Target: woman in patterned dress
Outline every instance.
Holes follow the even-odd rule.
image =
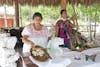
[[[72,32],[72,28],[75,27],[75,22],[73,20],[73,23],[70,22],[68,18],[67,13],[65,9],[63,9],[62,11],[61,9],[60,15],[61,13],[61,18],[57,21],[56,26],[56,33],[55,34],[56,36],[64,39],[64,45],[59,45],[62,47],[66,47],[70,48],[71,46],[71,38]]]
[[[42,46],[42,47],[46,48],[48,40],[50,36],[50,34],[48,32],[47,27],[43,26],[41,23],[42,19],[42,15],[38,12],[36,12],[33,16],[33,23],[30,24],[26,26],[22,32],[22,37],[23,35],[22,41],[24,42],[23,49],[23,53],[25,53],[30,52],[30,48],[35,46],[36,45]]]

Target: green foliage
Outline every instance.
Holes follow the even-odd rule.
[[[35,12],[39,12],[42,13],[43,17],[43,22],[46,23],[47,23],[47,20],[55,19],[56,20],[59,18],[60,14],[60,10],[61,10],[60,6],[56,7],[52,6],[44,6],[40,5],[36,7],[32,7],[25,5],[27,6],[21,6],[21,10],[20,13],[22,17],[22,21],[23,25],[26,25],[29,20],[30,20]],[[78,6],[75,6],[77,18],[79,20],[83,18],[81,17],[88,17],[88,18],[92,20],[90,21],[94,21],[99,22],[100,20],[100,9],[99,5],[95,5],[87,7],[85,6],[83,6],[79,4]],[[73,9],[72,5],[68,4],[67,7],[67,11],[69,18],[71,18],[73,13]]]
[[[80,13],[76,13],[79,15],[79,19],[84,16],[86,17],[87,16],[90,20],[98,22],[100,21],[100,9],[99,5],[95,5],[86,7],[87,6],[78,5],[76,9],[78,10],[76,11]]]
[[[23,25],[26,25],[26,24],[28,20],[27,20],[27,16],[30,20],[35,12],[40,12],[43,15],[43,21],[45,23],[47,22],[47,20],[50,20],[50,19],[55,19],[55,20],[58,19],[58,17],[60,16],[60,12],[59,11],[60,11],[60,7],[59,6],[58,7],[48,6],[48,7],[47,6],[42,6],[42,5],[38,6],[38,7],[31,7],[26,5],[26,6],[21,6],[21,16],[22,16],[22,23],[23,23]],[[31,11],[30,11],[31,10]],[[31,12],[31,13],[30,12]],[[25,22],[26,21],[26,22]]]

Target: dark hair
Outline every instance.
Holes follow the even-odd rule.
[[[32,19],[34,19],[36,17],[40,17],[42,20],[42,14],[38,12],[35,12]]]
[[[60,13],[61,15],[65,10],[66,12],[66,9],[62,9]]]

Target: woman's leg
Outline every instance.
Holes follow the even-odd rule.
[[[63,45],[59,45],[59,47],[66,48],[70,48],[71,47],[71,43],[69,42],[67,43],[66,43]]]
[[[71,42],[67,42],[66,44],[65,42],[65,47],[66,47],[70,48],[71,46]]]

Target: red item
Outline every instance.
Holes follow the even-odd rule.
[[[9,28],[13,27],[13,22],[14,22],[13,18],[8,18],[6,19],[7,21],[7,27]],[[0,28],[5,28],[6,27],[5,23],[5,18],[0,18]]]
[[[4,18],[0,18],[0,28],[4,28],[5,27]]]
[[[7,21],[7,27],[11,28],[12,26],[13,28],[13,19],[12,18],[8,18]]]

